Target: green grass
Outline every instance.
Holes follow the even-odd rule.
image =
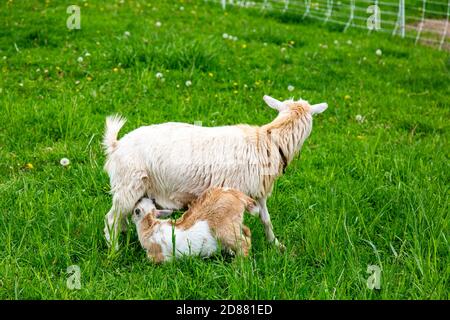
[[[82,30],[69,31],[66,27],[66,2],[1,1],[0,13],[0,298],[9,299],[308,299],[448,299],[450,267],[449,242],[449,182],[450,54],[387,35],[355,30],[343,33],[342,28],[302,19],[293,14],[263,14],[253,10],[230,9],[223,13],[219,5],[196,1],[141,2],[81,2]],[[103,235],[103,218],[111,206],[108,177],[102,168],[105,158],[100,145],[106,115],[118,112],[129,119],[121,135],[142,125],[168,121],[201,122],[206,126],[241,123],[262,124],[269,122],[276,114],[261,101],[264,93],[280,98],[301,97],[312,102],[328,101],[329,109],[315,119],[314,128],[301,153],[277,182],[268,204],[277,237],[288,247],[283,255],[266,242],[261,223],[254,217],[245,217],[253,233],[253,252],[247,260],[235,260],[220,256],[204,260],[195,257],[158,266],[148,263],[133,228],[121,239],[122,249],[115,257],[109,256]],[[81,267],[81,290],[71,290],[66,287],[66,267],[76,264]],[[367,288],[368,264],[382,267],[380,291]],[[236,42],[222,39],[223,32],[240,38]],[[64,156],[72,161],[66,169],[58,162]],[[156,72],[164,73],[164,83],[155,78]],[[354,119],[358,113],[366,118],[362,124]],[[287,90],[288,84],[296,87],[292,93]],[[383,53],[381,57],[374,53],[379,48]]]

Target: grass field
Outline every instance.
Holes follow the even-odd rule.
[[[70,1],[1,1],[0,8],[0,299],[381,299],[448,299],[450,270],[449,221],[449,183],[450,53],[383,34],[354,30],[343,33],[341,26],[326,25],[291,14],[263,14],[257,11],[231,8],[224,12],[219,5],[197,1],[144,1],[107,2],[81,1],[81,30],[66,29],[67,9]],[[255,217],[245,217],[253,233],[253,252],[246,261],[219,256],[210,259],[190,258],[159,266],[149,264],[132,227],[122,239],[121,251],[113,257],[108,252],[103,235],[103,219],[111,204],[108,175],[102,169],[105,158],[100,144],[106,116],[117,112],[129,119],[120,135],[143,125],[168,121],[201,122],[205,127],[238,123],[265,124],[277,115],[261,100],[264,93],[279,98],[300,97],[315,103],[326,101],[330,108],[315,119],[314,128],[301,153],[277,182],[268,204],[277,237],[288,247],[283,254],[266,242],[262,225]],[[81,271],[81,290],[68,290],[66,267],[77,264]],[[367,287],[368,265],[381,267],[381,288],[375,291]],[[60,166],[61,157],[70,159],[69,167]],[[223,33],[238,37],[237,41],[222,38]],[[154,76],[160,71],[165,81]]]

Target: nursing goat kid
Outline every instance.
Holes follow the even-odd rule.
[[[227,187],[236,189],[256,200],[260,209],[260,218],[264,226],[267,240],[279,246],[280,244],[274,234],[272,225],[266,202],[272,191],[275,179],[284,173],[285,168],[299,151],[312,130],[312,115],[323,112],[327,107],[326,103],[311,105],[305,100],[287,100],[282,102],[265,95],[263,100],[272,108],[278,111],[278,116],[271,122],[262,126],[239,125],[215,127],[204,127],[182,123],[166,123],[140,127],[118,140],[117,135],[126,120],[117,115],[106,118],[106,130],[103,142],[107,157],[105,169],[109,175],[112,195],[112,207],[105,217],[105,236],[108,244],[118,248],[117,240],[120,227],[124,231],[127,224],[127,216],[132,210],[139,199],[144,196],[154,199],[157,205],[165,209],[179,209],[184,208],[210,187]]]
[[[221,248],[238,255],[247,256],[251,247],[251,233],[249,228],[243,224],[245,210],[254,215],[258,214],[259,210],[255,201],[236,189],[214,187],[207,190],[194,201],[183,215],[175,221],[170,219],[162,220],[158,218],[168,215],[167,210],[157,210],[152,200],[148,198],[140,199],[133,210],[132,219],[136,226],[140,243],[147,253],[148,258],[154,262],[159,263],[188,255],[197,255],[205,257],[211,256]]]

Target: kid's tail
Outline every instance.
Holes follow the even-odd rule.
[[[113,116],[108,116],[106,119],[106,127],[104,136],[103,141],[103,146],[107,155],[111,154],[116,148],[118,142],[117,137],[120,130],[127,120],[119,115],[115,115]]]
[[[244,201],[246,209],[250,214],[254,216],[258,216],[259,215],[260,209],[255,200],[247,196],[245,196]]]

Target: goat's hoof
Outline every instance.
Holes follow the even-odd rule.
[[[285,252],[286,250],[286,249],[285,245],[284,245],[277,240],[279,239],[275,239],[274,241],[274,245],[282,252]]]
[[[117,240],[115,241],[111,241],[110,239],[106,238],[106,242],[108,249],[108,250],[116,252],[120,251],[119,250],[119,244]]]

